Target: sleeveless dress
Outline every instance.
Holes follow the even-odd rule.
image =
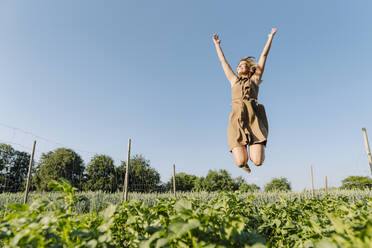
[[[255,79],[242,78],[238,78],[232,89],[232,104],[231,102],[232,111],[229,117],[227,135],[230,152],[235,147],[257,144],[262,144],[266,146],[268,131],[268,123],[264,106],[257,103],[257,98],[259,90],[258,82],[255,76]]]

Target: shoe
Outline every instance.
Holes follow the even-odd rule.
[[[249,166],[247,165],[249,164],[245,164],[245,165],[241,167],[242,169],[248,173],[251,173],[251,170]]]

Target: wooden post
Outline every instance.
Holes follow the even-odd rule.
[[[29,188],[30,182],[31,171],[33,162],[34,154],[36,143],[36,141],[33,142],[32,152],[30,158],[29,166],[28,171],[26,186],[24,200],[24,204],[26,204],[28,199]]]
[[[127,201],[128,199],[128,185],[129,175],[130,157],[131,139],[128,139],[128,146],[127,161],[125,177],[123,188],[123,192],[122,201]]]
[[[325,190],[327,196],[328,194],[328,187],[327,176],[325,176]]]
[[[175,164],[173,164],[173,190],[174,196],[176,199],[176,186],[175,171]]]
[[[372,160],[371,153],[368,140],[367,133],[365,128],[362,128],[362,129],[364,136],[365,145],[368,158],[370,168],[371,172],[372,175]]]
[[[313,170],[311,165],[310,164],[311,173],[311,177],[312,191],[312,197],[314,197],[314,189],[313,174]]]

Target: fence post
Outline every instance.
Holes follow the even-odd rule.
[[[31,171],[33,162],[34,154],[36,143],[36,141],[33,142],[32,152],[30,158],[29,166],[28,170],[26,186],[24,200],[24,204],[26,204],[28,199],[29,188],[30,182]]]
[[[128,139],[128,146],[127,161],[125,177],[123,188],[123,192],[122,201],[127,201],[128,197],[128,185],[129,175],[130,157],[131,139]]]
[[[327,176],[325,176],[325,187],[326,195],[328,195],[328,187]]]
[[[175,172],[175,164],[173,164],[173,190],[174,196],[176,199],[176,187]]]
[[[313,174],[313,170],[311,164],[310,167],[311,177],[312,191],[312,197],[314,197],[314,189]]]
[[[363,133],[364,137],[365,144],[366,148],[367,156],[368,156],[369,164],[371,172],[372,175],[372,160],[371,153],[370,149],[367,135],[366,130],[365,128],[362,128]]]

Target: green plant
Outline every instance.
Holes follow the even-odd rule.
[[[51,182],[49,186],[58,191],[63,192],[63,195],[59,198],[64,199],[64,206],[59,206],[54,202],[46,200],[36,200],[31,204],[9,204],[6,209],[7,213],[1,221],[0,226],[1,247],[100,247],[114,247],[111,232],[109,227],[113,221],[113,215],[117,206],[109,205],[104,212],[97,216],[93,215],[77,215],[72,213],[72,208],[78,199],[74,193],[75,189],[65,180]]]

